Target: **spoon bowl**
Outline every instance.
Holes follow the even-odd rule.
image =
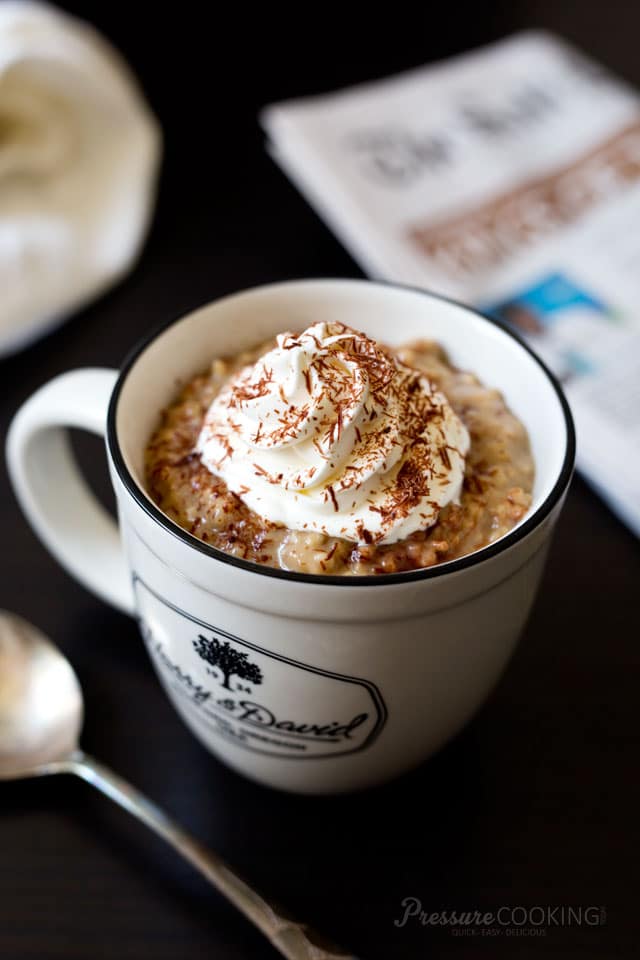
[[[72,667],[63,655],[39,630],[22,618],[0,610],[0,780],[33,775],[35,768],[69,757],[77,747],[83,720],[83,700],[81,688]]]

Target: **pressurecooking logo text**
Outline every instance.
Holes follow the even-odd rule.
[[[429,910],[424,908],[419,898],[410,896],[401,901],[399,914],[394,920],[394,925],[400,929],[412,923],[427,927],[439,927],[450,928],[452,935],[472,935],[482,936],[515,935],[544,936],[549,928],[577,926],[596,927],[606,924],[606,908],[594,905],[534,905],[530,906],[516,905],[502,905],[492,911],[475,909]]]

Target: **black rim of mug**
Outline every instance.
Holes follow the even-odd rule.
[[[357,283],[423,294],[428,299],[437,299],[464,309],[499,328],[525,351],[543,371],[557,397],[563,414],[567,440],[563,463],[554,486],[540,506],[518,526],[495,542],[463,557],[425,568],[395,573],[350,576],[300,573],[271,567],[235,557],[197,538],[179,526],[157,507],[132,476],[125,462],[118,440],[116,426],[118,402],[127,376],[140,356],[159,336],[194,312],[163,323],[138,343],[125,358],[110,400],[107,421],[107,445],[117,473],[124,486],[141,508],[170,534],[210,558],[258,575],[317,585],[348,586],[379,586],[430,579],[458,572],[483,562],[505,551],[523,539],[544,521],[568,487],[574,469],[576,441],[574,424],[568,403],[557,379],[529,346],[506,324],[495,318],[456,300],[415,286],[345,277],[316,277],[256,286],[228,295],[229,297],[291,282],[296,283]]]

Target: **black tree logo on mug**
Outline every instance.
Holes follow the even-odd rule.
[[[262,683],[263,677],[260,668],[255,664],[249,661],[248,654],[235,649],[226,641],[220,641],[216,638],[208,639],[200,634],[197,639],[193,641],[194,648],[200,657],[212,667],[219,669],[224,678],[222,684],[225,689],[231,690],[230,678],[234,676],[257,685]],[[208,671],[214,675],[214,670]]]

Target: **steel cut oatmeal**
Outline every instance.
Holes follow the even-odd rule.
[[[473,374],[453,368],[441,346],[425,340],[389,349],[339,323],[318,323],[299,334],[288,333],[239,355],[214,360],[210,368],[191,380],[164,413],[146,449],[146,477],[149,494],[165,514],[194,536],[228,554],[261,564],[305,573],[343,575],[383,574],[422,568],[470,554],[509,532],[530,508],[534,466],[527,433],[498,391],[484,386]]]

